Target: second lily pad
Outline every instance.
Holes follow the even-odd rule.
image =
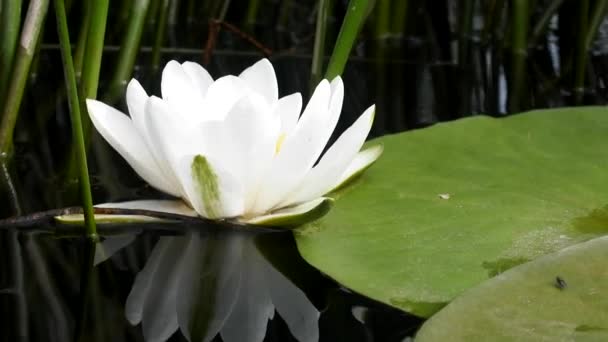
[[[459,297],[425,323],[416,338],[416,342],[453,341],[478,341],[482,340],[505,341],[608,341],[608,238],[602,237],[567,248],[558,252],[514,268],[472,289]]]
[[[605,108],[594,107],[538,111],[497,119],[480,116],[437,125],[429,128],[380,138],[371,143],[384,143],[384,155],[353,186],[342,191],[328,215],[298,231],[296,238],[300,252],[307,261],[344,285],[362,294],[423,317],[428,317],[465,290],[514,266],[577,243],[608,233],[608,116]]]

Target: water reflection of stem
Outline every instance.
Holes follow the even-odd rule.
[[[40,294],[47,304],[45,305],[50,311],[50,317],[52,317],[53,324],[56,338],[61,341],[68,341],[70,337],[66,335],[70,330],[69,324],[66,319],[67,315],[66,309],[59,300],[60,297],[55,288],[53,279],[49,274],[47,265],[45,265],[45,259],[42,255],[39,247],[31,237],[25,237],[25,255],[29,260],[30,269],[37,285],[40,290]]]
[[[97,273],[94,265],[94,261],[96,244],[90,240],[86,240],[85,245],[80,284],[80,304],[77,322],[76,321],[75,338],[76,341],[104,341],[103,336],[99,336],[98,332],[103,333],[103,329],[96,324],[101,312],[97,311],[100,307],[96,305],[99,300],[96,295],[98,286],[97,281]],[[92,322],[94,328],[92,331],[88,329],[87,322]],[[92,334],[94,338],[90,339]]]
[[[328,79],[332,79],[339,75],[341,75],[343,71],[353,46],[360,30],[364,22],[372,7],[372,2],[368,0],[351,0],[348,5],[348,8],[334,47],[325,76]]]
[[[70,114],[72,126],[72,135],[73,141],[76,146],[76,155],[79,168],[79,179],[81,195],[81,199],[84,212],[86,230],[89,238],[95,242],[98,238],[95,223],[86,155],[84,138],[82,128],[82,122],[80,112],[80,106],[72,57],[65,9],[64,0],[54,0],[57,24],[57,28],[60,44],[67,95],[69,103]]]
[[[0,109],[2,106],[5,89],[6,89],[13,63],[19,32],[21,16],[21,12],[22,0],[14,0],[12,1],[4,1],[0,2],[0,88]]]
[[[312,90],[318,84],[322,77],[323,62],[325,54],[325,44],[329,9],[331,0],[318,0],[318,9],[316,21],[315,37],[312,58],[310,88]]]
[[[525,75],[527,51],[527,42],[529,18],[529,7],[530,5],[528,0],[514,0],[512,3],[512,35],[511,58],[511,73],[510,86],[509,109],[512,113],[520,110],[521,104],[521,97],[525,80]]]
[[[7,235],[7,248],[12,261],[13,290],[16,301],[15,309],[15,313],[17,324],[16,328],[19,341],[29,341],[28,324],[27,303],[24,291],[24,280],[23,261],[21,247],[18,237],[19,237],[19,233],[14,230],[10,230]]]
[[[135,0],[132,5],[126,33],[122,42],[115,71],[109,85],[109,90],[106,96],[106,101],[111,103],[115,102],[124,91],[128,80],[131,76],[139,48],[150,0]]]

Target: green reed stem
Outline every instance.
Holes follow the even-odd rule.
[[[260,5],[260,0],[249,0],[249,4],[247,9],[246,20],[246,25],[251,27],[252,25],[256,23],[256,20]]]
[[[20,0],[5,0],[1,2],[0,25],[0,107],[2,106],[5,90],[8,85],[8,81],[10,76],[16,49],[20,26],[22,1]]]
[[[80,110],[83,114],[81,117],[84,140],[88,145],[91,129],[91,123],[84,100],[88,98],[93,99],[97,98],[98,89],[105,35],[106,31],[106,26],[109,4],[109,0],[96,0],[90,2],[90,15],[86,37],[80,43],[84,44],[84,57],[82,65],[82,73],[80,79]],[[71,144],[65,174],[67,179],[73,179],[79,171],[78,154],[78,147]]]
[[[326,72],[326,78],[330,80],[342,74],[351,51],[360,30],[371,8],[371,2],[368,0],[350,0],[346,14],[336,41]]]
[[[318,0],[318,9],[316,21],[315,37],[313,51],[311,70],[311,90],[319,83],[322,77],[324,56],[325,56],[325,46],[329,9],[331,0]]]
[[[390,17],[392,5],[390,0],[376,0],[378,4],[376,7],[376,11],[375,34],[375,39],[378,40],[386,39],[390,32]]]
[[[529,46],[531,47],[535,46],[538,40],[544,35],[549,23],[551,19],[563,4],[564,0],[553,0],[545,10],[544,10],[542,15],[537,22],[532,31],[531,37],[529,41]]]
[[[292,1],[294,0],[283,0],[280,5],[279,13],[277,23],[277,28],[283,30],[285,30],[287,26],[289,20],[289,16],[291,12],[293,4]]]
[[[588,26],[589,0],[581,0],[579,3],[578,34],[577,45],[575,53],[574,66],[574,82],[573,87],[574,97],[574,101],[578,104],[582,102],[584,90],[584,84],[587,56],[587,49],[586,42]]]
[[[392,9],[391,30],[392,34],[397,34],[403,37],[407,24],[407,20],[409,5],[410,0],[398,0]]]
[[[11,77],[2,111],[2,117],[0,123],[0,159],[2,163],[6,163],[12,150],[13,133],[30,68],[33,56],[35,52],[40,33],[46,14],[48,10],[49,0],[31,0],[29,4],[28,10],[23,27],[20,39],[20,45],[17,51]]]
[[[586,32],[585,43],[585,47],[587,51],[590,49],[596,34],[601,23],[605,16],[608,5],[608,0],[597,0],[594,8],[592,12],[591,22]]]
[[[223,1],[222,1],[220,10],[217,18],[221,21],[224,21],[228,10],[230,6],[231,0],[225,0]]]
[[[160,68],[160,56],[161,48],[164,42],[166,37],[167,27],[167,21],[169,9],[169,0],[161,0],[160,9],[158,15],[157,28],[155,34],[155,38],[152,53],[151,62],[153,70],[156,71]]]
[[[586,67],[588,59],[588,54],[599,27],[606,13],[608,2],[607,0],[597,0],[592,11],[590,23],[587,25],[589,5],[588,1],[581,1],[581,11],[584,11],[584,18],[582,13],[581,15],[579,25],[579,29],[582,36],[579,40],[576,55],[576,62],[574,82],[574,87],[575,103],[580,104],[583,99]]]
[[[474,0],[466,0],[460,2],[463,6],[463,12],[459,18],[460,20],[458,24],[459,28],[458,56],[458,62],[461,66],[468,63],[470,46],[471,34],[473,22]]]
[[[109,5],[109,0],[96,0],[91,2],[91,15],[85,54],[85,61],[83,65],[82,78],[82,93],[83,98],[96,99],[97,95],[99,80],[106,27],[107,17]],[[83,120],[85,131],[89,121],[89,119]]]
[[[525,76],[527,52],[527,43],[529,20],[529,0],[513,0],[512,5],[512,24],[511,28],[512,32],[511,61],[511,78],[509,102],[509,111],[514,112],[519,111],[521,106],[521,98],[525,80]]]
[[[72,128],[72,137],[77,147],[76,151],[80,172],[79,179],[81,194],[82,205],[85,219],[85,225],[88,236],[92,241],[98,241],[98,236],[96,230],[93,208],[93,204],[89,179],[82,123],[80,111],[80,107],[75,74],[71,51],[64,0],[54,0],[55,10],[60,47],[63,63],[64,74],[67,91]]]
[[[127,82],[131,77],[136,58],[139,51],[141,39],[145,22],[147,11],[151,0],[135,0],[131,8],[131,14],[128,23],[127,31],[121,46],[115,71],[110,82],[107,98],[109,102],[114,102],[123,92],[126,86]]]
[[[82,7],[83,5],[83,15],[80,29],[75,52],[74,57],[74,66],[77,79],[81,79],[83,63],[87,44],[87,40],[91,19],[91,1],[84,1]]]

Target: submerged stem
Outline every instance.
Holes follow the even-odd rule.
[[[85,220],[85,225],[89,239],[93,241],[99,240],[96,230],[88,171],[80,111],[80,107],[70,43],[64,0],[54,0],[55,10],[60,47],[63,63],[64,74],[72,126],[72,134],[73,140],[76,145],[76,154],[80,173],[79,177],[81,194]]]

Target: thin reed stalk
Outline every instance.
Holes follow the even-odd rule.
[[[582,36],[579,40],[576,55],[576,63],[574,73],[574,88],[575,103],[579,104],[583,102],[585,75],[588,58],[588,54],[596,34],[601,23],[604,18],[608,4],[608,0],[597,0],[591,14],[590,23],[588,20],[589,2],[586,0],[580,3],[580,11],[587,11],[580,15],[579,32]]]
[[[512,24],[511,69],[509,105],[509,111],[514,112],[518,112],[521,107],[521,98],[525,81],[527,50],[527,44],[529,17],[529,7],[530,5],[528,0],[513,0],[512,5]]]
[[[318,84],[322,77],[325,52],[325,46],[329,9],[331,0],[318,0],[318,9],[316,21],[315,37],[313,50],[311,70],[311,89]]]
[[[89,239],[96,242],[99,238],[97,234],[94,216],[93,205],[88,170],[80,109],[79,99],[77,89],[76,79],[71,51],[64,0],[54,0],[57,27],[63,64],[64,75],[72,127],[72,139],[76,146],[76,154],[79,167],[79,179],[81,198],[85,221],[85,226],[87,233]]]
[[[0,108],[1,108],[11,72],[16,49],[20,26],[22,1],[20,0],[6,0],[0,2],[1,6],[0,21]]]
[[[123,92],[126,86],[127,82],[131,77],[133,69],[139,48],[150,0],[135,0],[132,5],[127,30],[121,45],[117,65],[109,85],[109,90],[106,97],[107,102],[114,102]]]
[[[351,0],[349,3],[348,8],[333,50],[326,73],[326,78],[331,80],[337,76],[342,74],[350,53],[363,24],[372,7],[372,3],[368,0]]]
[[[28,9],[21,34],[19,46],[15,57],[13,70],[11,76],[6,95],[6,100],[3,105],[2,116],[0,123],[0,162],[6,163],[12,151],[13,133],[29,73],[31,64],[43,24],[48,10],[49,0],[31,0]]]
[[[160,9],[158,15],[157,28],[155,34],[154,45],[153,45],[151,61],[152,67],[154,72],[158,70],[160,66],[160,54],[161,48],[166,38],[167,32],[167,21],[169,9],[170,0],[161,0]]]

